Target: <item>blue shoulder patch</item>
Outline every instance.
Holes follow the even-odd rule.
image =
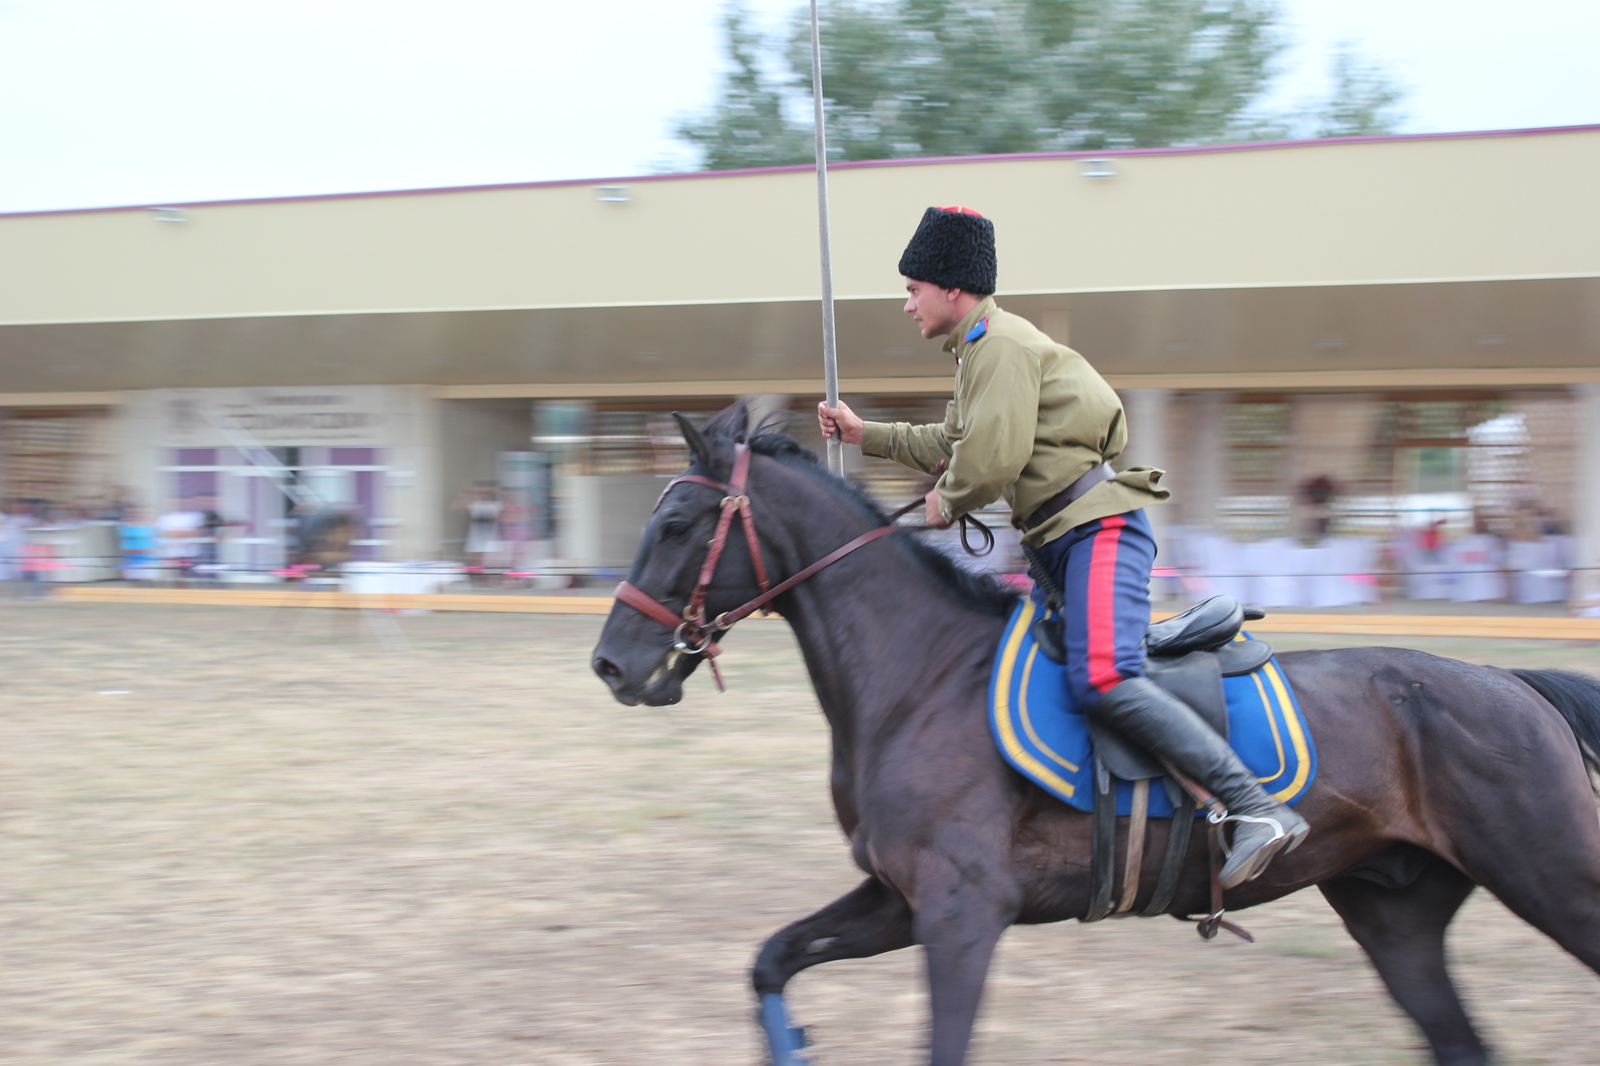
[[[976,324],[972,328],[963,338],[963,343],[971,343],[981,338],[986,334],[988,320],[986,316]]]

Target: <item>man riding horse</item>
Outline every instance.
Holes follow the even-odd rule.
[[[1060,612],[1064,627],[1069,693],[1075,707],[1142,746],[1178,773],[1212,791],[1226,806],[1235,829],[1221,880],[1226,889],[1258,877],[1276,855],[1294,849],[1310,829],[1300,816],[1268,795],[1223,739],[1194,709],[1143,676],[1144,638],[1150,615],[1148,583],[1157,548],[1144,507],[1167,499],[1159,470],[1135,466],[1116,473],[1110,465],[1125,449],[1128,429],[1119,396],[1083,357],[995,303],[997,264],[992,221],[967,207],[929,207],[898,264],[909,296],[904,308],[928,339],[946,337],[943,349],[956,357],[955,392],[942,423],[923,425],[863,421],[846,405],[818,404],[822,433],[862,447],[863,451],[939,477],[924,501],[927,524],[940,529],[1001,496],[1010,504],[1036,579],[1035,597]]]

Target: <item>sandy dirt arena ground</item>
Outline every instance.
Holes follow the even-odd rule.
[[[753,621],[729,641],[726,696],[697,675],[685,704],[667,711],[617,706],[585,665],[601,619],[506,615],[431,615],[400,618],[410,651],[390,652],[349,613],[0,602],[0,1064],[218,1064],[752,1066],[760,1061],[745,971],[763,937],[857,883],[826,797],[827,735],[785,626]],[[1241,916],[1261,942],[1200,942],[1190,928],[1165,919],[1016,929],[1001,944],[973,1057],[981,1064],[1422,1064],[1420,1043],[1318,894],[1309,892]],[[1507,1064],[1595,1062],[1600,989],[1590,972],[1480,893],[1453,927],[1452,956],[1471,1008]],[[917,951],[813,969],[790,986],[796,1020],[810,1026],[820,1066],[918,1062],[924,1007]],[[1593,667],[1596,650],[1557,644],[1417,641],[1426,650],[1505,665]]]

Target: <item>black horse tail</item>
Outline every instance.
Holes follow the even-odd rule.
[[[1585,762],[1593,772],[1600,773],[1600,679],[1577,672],[1561,670],[1531,670],[1515,669],[1510,672],[1524,681],[1560,712],[1578,739]]]

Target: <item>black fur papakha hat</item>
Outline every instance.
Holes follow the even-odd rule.
[[[997,265],[993,223],[969,207],[928,207],[899,262],[898,270],[905,277],[934,284],[944,289],[958,289],[980,295],[992,295],[996,290]]]

